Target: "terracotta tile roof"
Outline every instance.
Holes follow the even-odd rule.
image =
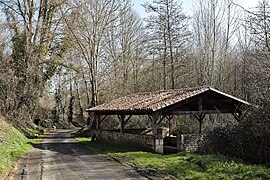
[[[125,112],[154,112],[168,106],[179,102],[187,99],[194,96],[210,90],[212,88],[208,87],[196,87],[194,88],[176,89],[151,92],[146,92],[133,94],[122,97],[114,100],[108,103],[105,103],[95,107],[88,109],[87,110],[87,111],[92,112],[120,112],[118,111]]]

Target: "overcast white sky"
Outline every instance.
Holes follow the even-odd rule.
[[[146,14],[143,7],[140,5],[146,2],[148,2],[152,3],[153,0],[132,0],[134,5],[134,8],[141,17],[145,17],[146,15]],[[247,9],[253,7],[254,7],[258,4],[258,0],[238,0],[237,2],[245,8]],[[183,10],[183,11],[189,15],[192,15],[192,10],[191,12],[192,6],[192,4],[193,0],[183,0],[183,6],[182,4]]]

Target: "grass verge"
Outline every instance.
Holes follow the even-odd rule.
[[[84,144],[86,144],[90,151],[108,156],[118,159],[120,161],[130,165],[134,167],[142,169],[143,171],[163,177],[170,175],[180,179],[203,179],[201,180],[211,179],[215,180],[218,179],[263,179],[270,179],[270,169],[262,166],[254,166],[245,164],[241,162],[237,162],[226,158],[221,156],[209,155],[202,155],[194,153],[181,153],[166,155],[162,155],[149,152],[137,151],[136,149],[129,147],[125,147],[113,145],[103,144],[96,142],[90,142],[88,138],[77,138],[78,141]]]
[[[39,140],[37,139],[28,140],[23,134],[11,125],[7,123],[3,120],[0,120],[0,179],[2,179],[9,170],[14,166],[15,162],[27,152],[32,146],[30,144],[35,143]]]

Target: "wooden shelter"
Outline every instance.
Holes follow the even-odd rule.
[[[194,115],[197,119],[199,123],[199,132],[202,133],[202,125],[205,115],[210,114],[232,114],[239,122],[246,106],[250,106],[250,103],[227,94],[211,87],[197,87],[193,88],[189,88],[168,90],[138,93],[125,96],[86,110],[94,116],[94,128],[101,130],[101,124],[108,115],[117,115],[119,119],[121,127],[120,132],[123,133],[126,124],[132,115],[147,115],[151,120],[153,135],[156,140],[155,143],[155,151],[158,152],[163,153],[163,138],[158,131],[161,123],[166,118],[169,122],[169,133],[171,136],[171,125],[170,121],[174,115]]]
[[[107,115],[118,115],[121,125],[121,132],[123,132],[125,125],[132,115],[148,115],[152,122],[153,134],[156,135],[156,129],[164,118],[171,119],[175,115],[193,115],[199,120],[199,131],[201,132],[202,123],[206,114],[222,114],[227,113],[231,114],[239,121],[241,117],[244,105],[249,107],[250,103],[229,95],[211,87],[197,87],[193,88],[166,90],[151,92],[146,92],[133,94],[125,96],[104,104],[88,109],[87,110],[88,112],[92,112],[96,121],[97,129],[100,129],[100,125]]]

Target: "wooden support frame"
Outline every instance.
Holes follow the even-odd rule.
[[[171,120],[173,117],[173,115],[164,115],[159,119],[161,120],[157,121],[157,125],[160,125],[163,120],[166,119],[167,119],[168,123],[169,131],[169,137],[172,133]]]
[[[159,113],[151,113],[153,114],[148,114],[148,116],[151,121],[153,136],[156,137],[157,137],[157,133],[158,123]]]
[[[158,124],[162,124],[161,123],[165,118],[167,118],[166,115],[164,116],[158,116],[161,118],[158,118],[156,123]],[[159,120],[158,121],[158,119],[159,119]]]
[[[91,127],[93,130],[101,130],[101,125],[103,121],[104,121],[107,116],[108,115],[104,115],[102,118],[102,115],[97,113],[94,113],[93,117],[94,115],[94,117]]]
[[[208,114],[221,114],[230,113],[230,111],[228,110],[224,111],[214,110],[204,110],[200,111],[172,111],[164,112],[163,115],[193,115]]]
[[[204,119],[206,115],[204,114],[200,114],[202,115],[194,115],[199,122],[199,133],[203,132],[202,131],[202,127],[203,119]]]
[[[98,119],[98,130],[101,130],[101,126],[102,122],[106,119],[107,115],[104,115],[101,119],[101,114],[100,117]]]
[[[91,117],[95,115],[94,114],[93,112],[88,112],[87,122],[87,126],[90,127],[91,123]]]
[[[206,114],[202,113],[204,114],[196,114],[194,115],[199,122],[199,133],[203,132],[202,131],[202,127],[203,119],[204,119]],[[202,104],[202,97],[200,97],[198,104],[198,108],[199,112],[202,112],[203,109]]]
[[[241,107],[244,105],[249,106],[252,104],[221,92],[210,87],[203,87],[201,88],[189,88],[181,90],[169,91],[161,92],[163,93],[158,92],[143,94],[141,93],[124,97],[99,107],[94,107],[87,110],[89,112],[96,113],[93,121],[93,117],[92,113],[89,123],[93,122],[94,130],[93,132],[101,137],[101,133],[96,131],[101,129],[101,125],[104,121],[107,115],[116,115],[119,119],[120,132],[124,133],[126,125],[132,115],[147,115],[151,121],[153,135],[152,139],[154,140],[153,149],[159,153],[163,153],[164,147],[164,136],[168,135],[164,133],[160,127],[162,123],[169,128],[169,137],[172,133],[172,118],[177,115],[190,115],[195,116],[199,124],[199,133],[202,133],[203,124],[206,114],[223,114],[227,113],[233,115],[238,122],[243,118],[246,109]],[[94,135],[92,139],[96,139]],[[195,117],[194,119],[196,124]]]
[[[168,121],[169,125],[168,124],[169,128],[169,136],[173,135],[172,134],[172,127],[171,120],[173,117],[173,115],[169,115],[171,116],[165,116]]]
[[[124,133],[124,130],[125,126],[132,116],[133,115],[129,115],[127,119],[125,119],[126,115],[122,114],[123,115],[118,115],[118,116],[120,123],[120,133]]]
[[[170,120],[173,118],[173,115],[163,115],[159,120],[159,118],[161,114],[157,113],[152,113],[154,114],[148,114],[149,119],[151,120],[153,134],[156,138],[157,134],[157,130],[159,127],[161,123],[164,119],[167,119],[169,123],[169,135],[173,134],[172,133],[172,129]]]
[[[100,119],[100,123],[102,123],[105,119],[107,116],[108,115],[104,115],[104,117]]]
[[[99,130],[100,125],[99,124],[99,123],[101,116],[100,114],[94,113],[94,118],[91,126],[93,127],[90,127],[94,130]]]

